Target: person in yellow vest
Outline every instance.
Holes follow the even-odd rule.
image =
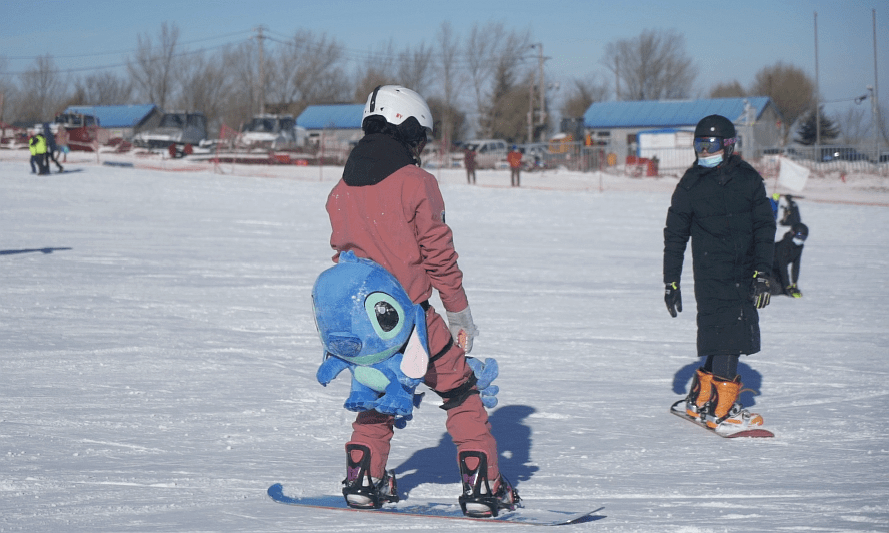
[[[29,146],[31,154],[31,163],[32,173],[35,173],[35,162],[36,164],[38,174],[49,174],[49,169],[46,161],[47,143],[45,137],[39,132],[29,139]]]

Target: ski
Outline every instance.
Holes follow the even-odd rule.
[[[556,526],[591,522],[605,518],[605,516],[596,514],[601,508],[592,511],[574,512],[521,508],[511,511],[501,512],[497,517],[481,518],[464,516],[458,503],[412,502],[404,501],[387,504],[378,509],[357,509],[349,507],[341,495],[302,496],[294,497],[285,495],[283,485],[275,483],[267,489],[268,496],[277,503],[339,511],[349,511],[370,514],[376,513],[381,514],[460,520],[541,526]]]
[[[759,428],[736,431],[722,431],[710,428],[705,423],[686,414],[684,407],[677,409],[678,404],[684,406],[684,401],[674,405],[670,408],[670,412],[675,415],[696,425],[705,429],[711,433],[724,438],[770,438],[776,436],[770,431]]]

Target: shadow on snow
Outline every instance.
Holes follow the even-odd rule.
[[[497,441],[499,456],[499,468],[510,481],[516,485],[531,478],[539,468],[530,464],[531,428],[522,421],[536,411],[527,405],[508,405],[500,408],[489,414],[489,420],[492,426],[492,433]],[[406,472],[398,475],[398,490],[406,494],[419,485],[427,483],[450,484],[460,481],[457,460],[457,450],[449,435],[444,432],[437,446],[419,450],[395,469],[397,473]]]

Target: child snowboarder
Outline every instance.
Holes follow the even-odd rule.
[[[785,234],[782,239],[775,244],[775,254],[773,268],[773,281],[771,294],[783,294],[795,298],[802,298],[802,293],[797,284],[799,280],[801,256],[809,231],[806,225],[800,222],[793,225],[790,231]]]
[[[334,261],[345,251],[377,262],[401,283],[411,300],[425,309],[430,359],[424,383],[443,398],[447,417],[446,427],[456,445],[463,488],[459,501],[465,515],[481,517],[494,516],[502,509],[514,509],[520,500],[511,483],[499,472],[497,446],[467,358],[477,332],[464,289],[450,228],[445,224],[445,206],[435,177],[420,168],[420,155],[433,128],[433,117],[425,100],[417,93],[399,85],[378,86],[368,97],[363,113],[362,128],[365,134],[347,160],[342,178],[329,194],[326,206],[332,227],[331,246],[335,250]],[[375,502],[399,501],[394,476],[385,470],[393,431],[393,416],[371,410],[358,413],[350,441],[346,444],[347,472],[343,492],[349,506],[357,508],[372,508]],[[434,288],[438,291],[448,319],[448,325],[428,302]]]

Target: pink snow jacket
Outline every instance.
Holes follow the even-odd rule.
[[[337,261],[340,252],[350,250],[358,256],[373,259],[399,279],[414,304],[428,300],[435,287],[447,312],[460,312],[469,306],[462,284],[462,273],[458,266],[451,230],[445,223],[445,206],[436,178],[414,165],[405,148],[395,140],[381,134],[365,135],[351,154],[344,170],[344,175],[329,194],[326,206],[332,227],[331,247],[338,252],[332,258]]]

